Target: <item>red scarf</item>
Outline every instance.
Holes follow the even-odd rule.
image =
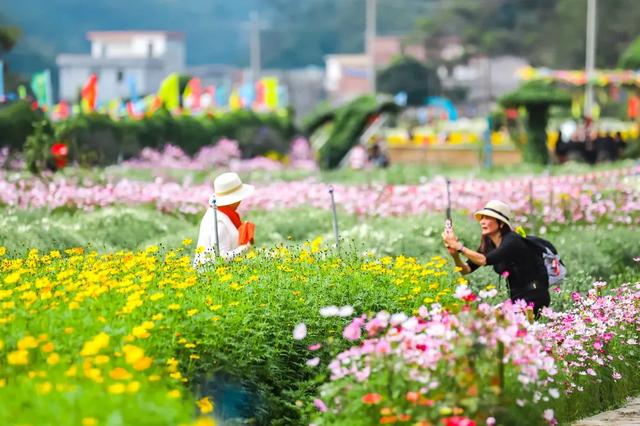
[[[234,226],[238,229],[239,229],[242,223],[240,216],[237,212],[237,211],[232,208],[228,206],[221,206],[217,208],[219,209],[218,210],[227,216],[232,222]]]

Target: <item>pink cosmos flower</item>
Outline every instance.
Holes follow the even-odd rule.
[[[318,366],[320,362],[320,358],[318,357],[314,357],[316,358],[309,359],[306,363],[307,366],[314,367]]]
[[[325,403],[321,400],[317,398],[313,400],[313,402],[314,406],[321,412],[323,413],[327,411],[328,409]]]
[[[300,324],[296,325],[293,331],[293,338],[296,340],[301,340],[305,338],[307,334],[307,328],[305,324],[303,323],[298,323]]]

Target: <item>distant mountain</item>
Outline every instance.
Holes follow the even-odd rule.
[[[24,72],[34,71],[54,62],[56,55],[61,52],[80,53],[88,52],[89,46],[85,33],[94,30],[167,30],[185,32],[187,41],[187,60],[190,65],[213,63],[247,65],[249,56],[247,22],[251,10],[258,11],[267,28],[262,32],[264,67],[288,68],[323,63],[324,54],[362,51],[365,25],[364,8],[365,0],[92,0],[10,0],[1,6],[0,10],[8,19],[22,28],[24,35],[10,56],[12,69]],[[408,1],[380,0],[379,21],[380,32],[412,32],[417,18],[431,0],[414,0]]]

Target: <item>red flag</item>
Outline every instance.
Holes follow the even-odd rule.
[[[88,111],[94,111],[96,106],[97,96],[97,76],[94,72],[89,78],[89,79],[83,88],[82,87],[81,95],[83,102],[83,106],[85,106]]]

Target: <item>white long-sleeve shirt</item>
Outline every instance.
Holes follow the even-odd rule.
[[[250,248],[250,244],[239,245],[238,241],[239,233],[237,229],[228,216],[218,210],[217,214],[218,232],[220,256],[225,260],[229,260],[245,252]],[[194,265],[198,266],[208,262],[215,262],[215,245],[216,241],[214,223],[214,211],[210,206],[207,210],[200,224],[199,235],[197,247],[204,247],[204,251],[200,253],[196,253],[194,260]]]

